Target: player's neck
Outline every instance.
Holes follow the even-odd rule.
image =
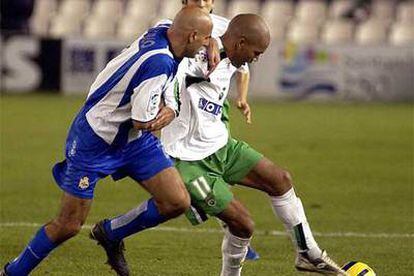
[[[183,43],[180,42],[175,33],[173,30],[169,29],[167,32],[167,36],[170,48],[170,50],[175,58],[180,59],[182,59],[184,56],[184,50]]]

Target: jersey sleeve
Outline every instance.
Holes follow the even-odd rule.
[[[169,85],[169,79],[172,74],[172,67],[170,59],[166,54],[160,57],[154,56],[148,59],[143,63],[134,77],[131,84],[133,87],[133,92],[131,98],[131,119],[142,122],[147,122],[153,120],[159,112],[160,104],[166,90]]]
[[[144,80],[139,86],[135,88],[131,100],[131,119],[142,122],[146,122],[150,121],[154,119],[158,113],[162,95],[163,88],[162,84],[167,81],[167,75],[163,74]]]
[[[179,114],[180,109],[179,90],[179,81],[177,77],[176,76],[173,80],[168,83],[164,93],[164,101],[165,105],[175,111],[176,118]]]

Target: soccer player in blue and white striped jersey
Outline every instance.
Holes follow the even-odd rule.
[[[103,239],[96,230],[93,237],[106,249],[122,250],[123,245],[118,236],[124,237],[137,230],[149,228],[183,213],[190,206],[190,200],[182,181],[172,162],[164,152],[159,140],[149,131],[158,130],[170,123],[177,113],[177,105],[171,92],[178,65],[182,58],[194,56],[200,47],[208,45],[213,25],[208,14],[198,8],[185,8],[178,13],[172,24],[161,24],[150,29],[117,57],[108,63],[92,85],[85,103],[71,125],[66,142],[66,159],[53,167],[53,176],[63,192],[60,211],[57,217],[40,228],[33,239],[18,257],[5,266],[0,275],[27,275],[56,247],[79,232],[90,210],[95,186],[98,180],[110,175],[116,180],[129,176],[141,184],[153,196],[142,204],[138,214],[130,214],[100,225],[102,231],[109,230],[111,235]],[[123,271],[116,271],[120,275],[129,275],[129,270],[125,266]]]

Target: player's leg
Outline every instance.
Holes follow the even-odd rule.
[[[146,229],[154,227],[159,224],[183,214],[190,204],[190,199],[188,194],[177,170],[173,167],[166,168],[149,179],[139,182],[153,197],[143,202],[137,207],[122,215],[106,221],[104,225],[108,238],[115,241],[119,241],[131,235]]]
[[[167,220],[175,217],[185,212],[190,204],[190,199],[183,182],[171,159],[165,154],[159,140],[151,134],[146,134],[143,138],[145,141],[145,148],[143,151],[139,143],[130,145],[129,152],[137,152],[137,154],[125,157],[129,161],[113,175],[116,180],[126,176],[130,177],[136,181],[153,196],[127,213],[107,221],[104,225],[106,231],[109,239],[119,241],[133,234],[148,228],[153,227]]]
[[[65,192],[62,197],[60,210],[56,218],[46,224],[39,229],[35,236],[19,256],[11,262],[5,267],[5,271],[6,275],[28,275],[51,251],[65,241],[76,235],[80,230],[85,221],[91,207],[92,199],[82,199]]]
[[[306,251],[313,256],[319,256],[321,252],[313,236],[306,218],[300,199],[296,196],[290,174],[285,170],[275,165],[269,160],[263,157],[240,182],[240,184],[266,192],[270,197],[272,206],[275,213],[281,219],[287,230],[291,233],[297,247],[298,251],[302,252]]]
[[[260,160],[240,182],[242,185],[264,191],[270,196],[272,206],[275,213],[281,220],[287,230],[290,234],[298,252],[296,263],[297,269],[324,273],[342,273],[341,269],[327,256],[326,252],[320,249],[314,238],[305,214],[301,200],[296,195],[293,186],[293,182],[289,172],[281,168],[266,158],[261,158]]]
[[[247,209],[237,200],[233,199],[224,211],[217,215],[218,218],[226,223],[227,227],[222,243],[222,267],[221,276],[237,276],[241,275],[242,265],[248,251],[248,247],[254,230],[254,223]]]
[[[189,196],[178,172],[173,166],[172,162],[164,153],[158,139],[151,135],[147,135],[146,140],[146,146],[145,150],[139,150],[139,155],[131,157],[131,161],[113,175],[116,180],[124,177],[129,176],[135,180],[147,190],[152,196],[150,199],[145,201],[135,208],[115,218],[102,220],[95,225],[91,231],[91,237],[96,240],[105,249],[108,259],[109,265],[120,275],[129,275],[129,270],[123,252],[123,239],[148,228],[154,227],[162,223],[183,213],[190,206],[190,201]],[[131,153],[135,150],[131,148]]]
[[[249,213],[243,205],[232,197],[233,195],[228,185],[221,176],[224,171],[226,155],[226,148],[203,160],[187,162],[188,161],[177,161],[176,166],[180,172],[184,180],[187,189],[191,197],[191,206],[186,212],[186,216],[194,226],[208,219],[208,216],[215,216],[226,223],[227,227],[222,245],[222,255],[223,255],[221,276],[225,276],[240,275],[241,266],[247,252],[250,239],[252,235],[254,225]]]
[[[248,252],[247,250],[246,258],[244,259],[249,260],[256,261],[260,259],[260,256],[252,246],[251,243],[248,247]],[[228,228],[227,224],[221,220],[220,219],[216,219],[223,230],[225,233]]]

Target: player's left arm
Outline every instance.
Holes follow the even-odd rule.
[[[250,77],[250,73],[246,64],[244,69],[236,71],[236,85],[237,93],[236,104],[237,108],[241,111],[245,118],[247,123],[250,124],[251,122],[251,109],[247,99],[249,85]]]

